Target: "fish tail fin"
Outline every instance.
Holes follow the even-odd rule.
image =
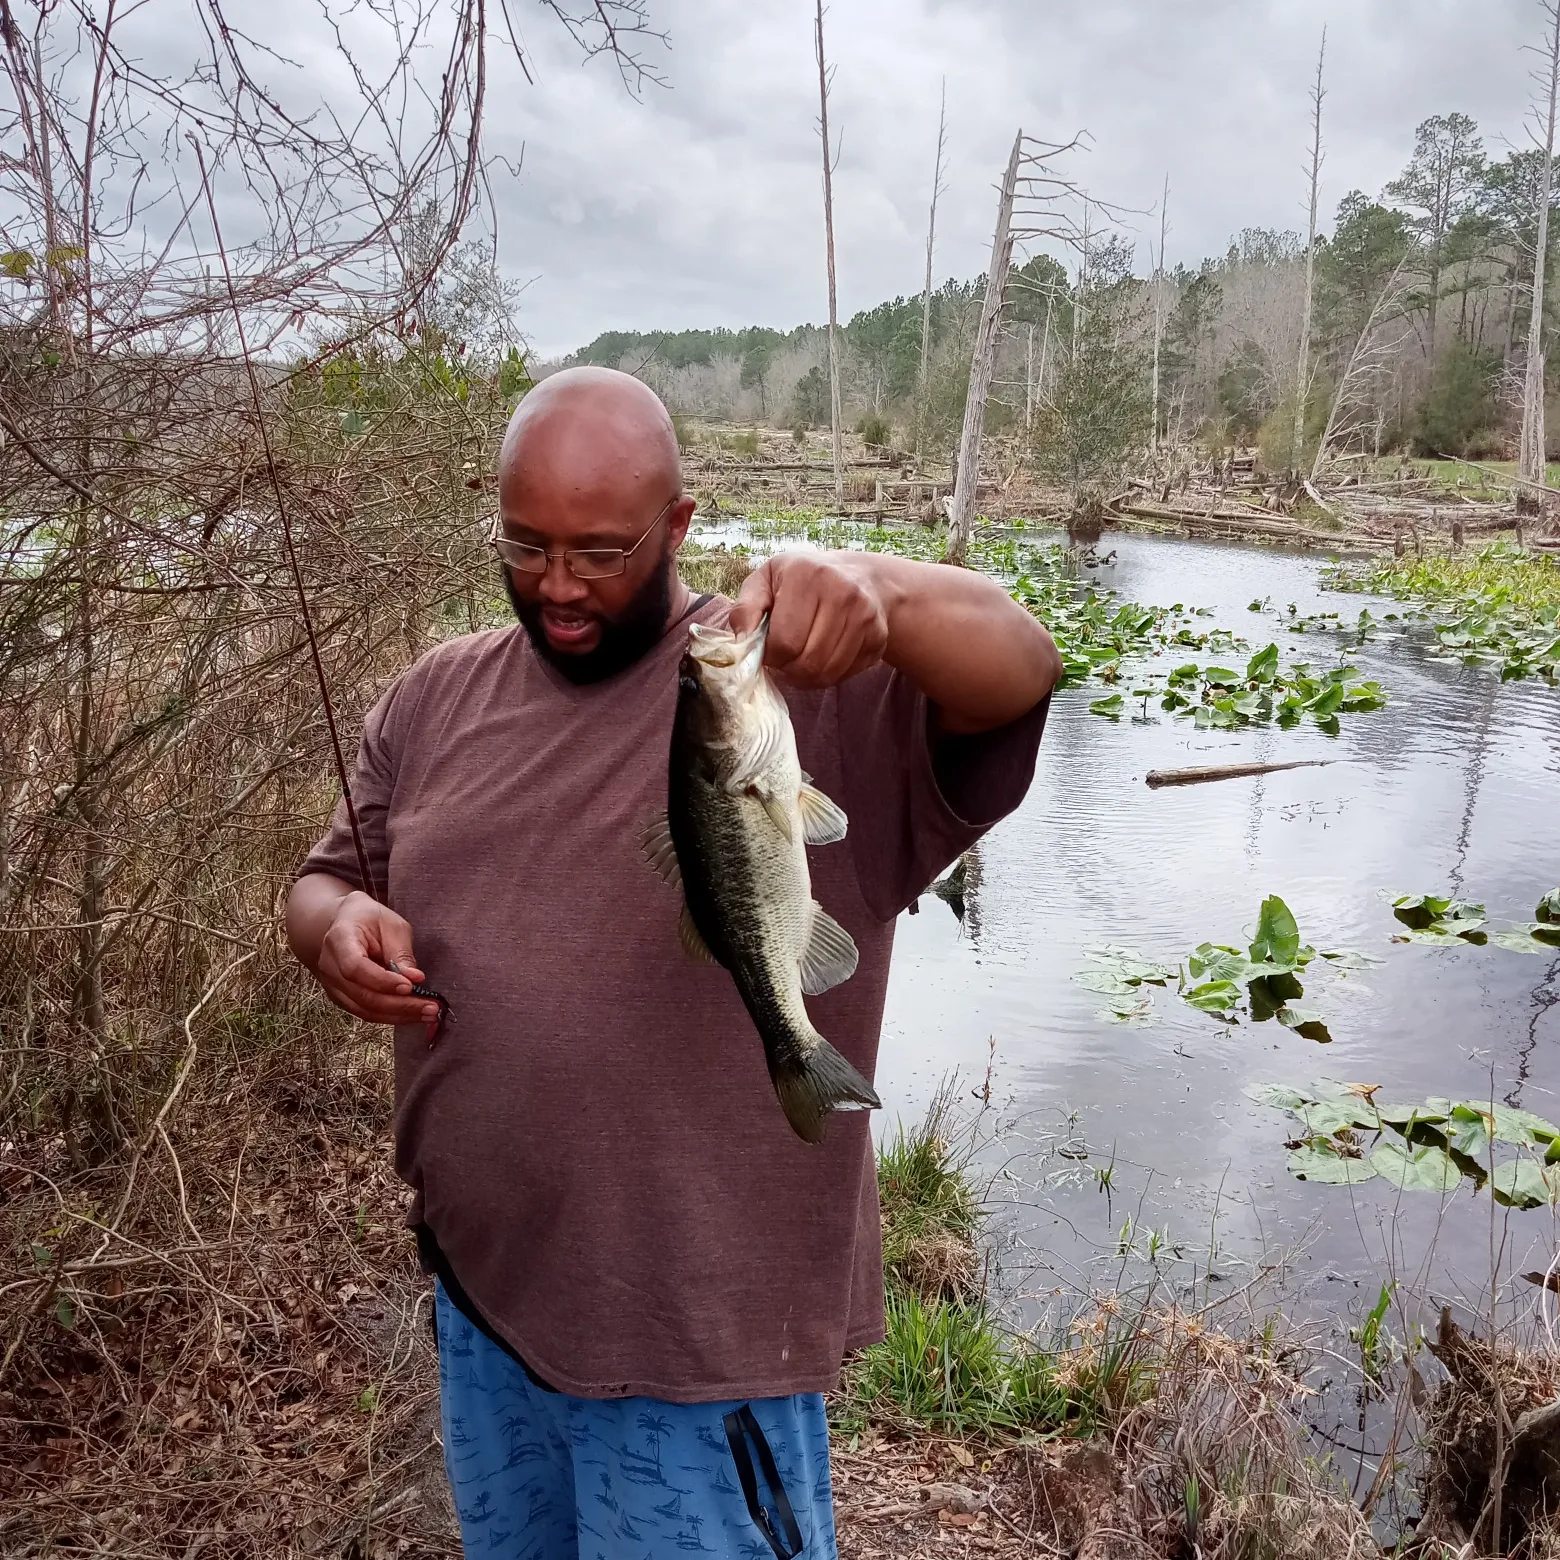
[[[776,1065],[773,1075],[775,1090],[788,1121],[799,1137],[810,1143],[822,1142],[827,1114],[838,1109],[879,1109],[882,1103],[872,1086],[838,1050],[820,1036],[807,1055]]]

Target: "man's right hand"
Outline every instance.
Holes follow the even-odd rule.
[[[394,1025],[434,1023],[440,1014],[436,1004],[412,995],[412,987],[426,978],[413,957],[412,928],[403,917],[342,881],[326,874],[309,874],[295,883],[286,908],[289,944],[335,1004],[364,1021]]]

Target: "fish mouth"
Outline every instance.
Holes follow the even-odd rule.
[[[761,659],[769,627],[769,616],[766,612],[755,628],[747,635],[738,635],[729,629],[694,623],[689,628],[688,655],[701,665],[713,668],[733,668],[753,657],[756,665]]]

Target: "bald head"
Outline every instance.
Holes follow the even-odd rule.
[[[500,543],[516,548],[503,576],[516,613],[540,653],[576,682],[596,681],[624,669],[658,640],[687,595],[672,562],[695,507],[681,492],[677,443],[670,416],[654,393],[629,375],[599,367],[568,369],[543,381],[525,397],[507,427],[499,458]],[[603,555],[618,567],[601,570]]]
[[[645,511],[647,519],[680,491],[680,470],[676,438],[671,419],[660,399],[639,380],[618,371],[594,366],[564,370],[544,380],[523,399],[507,427],[499,458],[500,502],[506,517],[520,518],[532,505],[546,508],[590,506],[603,515],[633,516]],[[642,506],[654,500],[647,513]]]

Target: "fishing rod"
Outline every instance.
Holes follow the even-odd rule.
[[[305,636],[318,687],[361,880],[365,891],[377,903],[385,903],[373,874],[355,802],[303,576],[296,551],[289,509],[280,480],[261,399],[258,379],[250,352],[202,148],[196,136],[188,137],[194,149],[248,383],[266,467],[281,523],[285,552],[296,593]],[[440,1017],[429,1026],[427,1041],[431,1048],[444,1022],[453,1018],[448,1000],[424,983],[415,983],[411,994],[437,1003]],[[401,973],[393,961],[388,967],[397,974]]]

